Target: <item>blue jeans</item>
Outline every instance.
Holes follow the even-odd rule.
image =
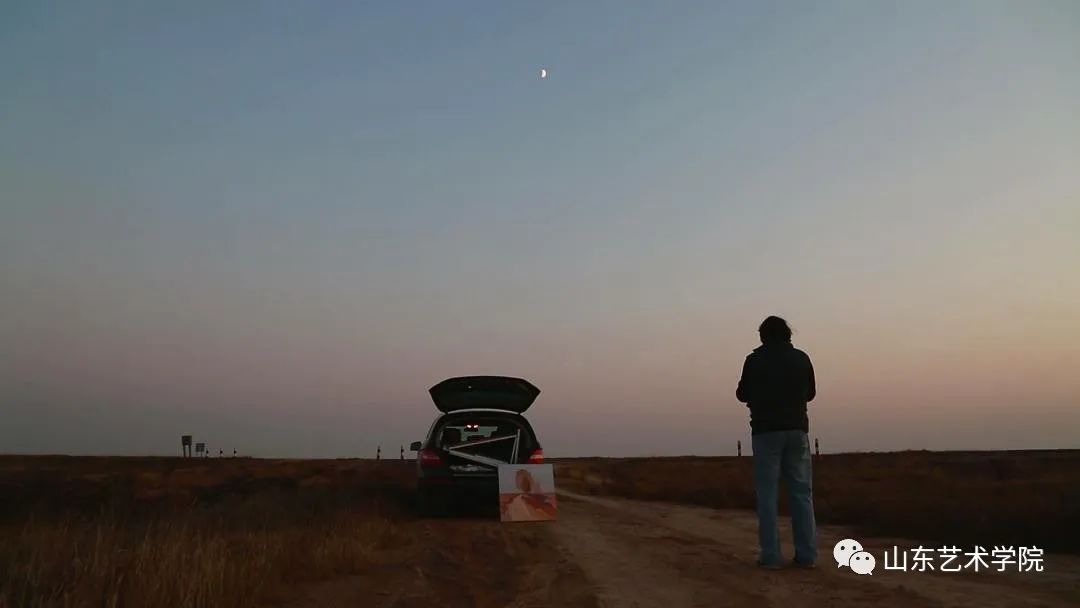
[[[808,434],[798,430],[789,430],[763,433],[752,436],[755,481],[759,524],[760,562],[767,564],[783,564],[778,527],[778,497],[780,476],[784,478],[790,497],[790,507],[795,548],[795,558],[799,563],[810,564],[817,560],[816,529],[813,506],[811,458]]]

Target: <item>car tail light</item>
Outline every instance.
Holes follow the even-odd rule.
[[[528,464],[544,464],[544,454],[542,449],[538,448],[531,455],[528,460]]]
[[[421,467],[441,467],[446,465],[435,450],[426,447],[418,452],[419,463]]]

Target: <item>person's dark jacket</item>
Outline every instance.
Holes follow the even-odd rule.
[[[814,371],[809,356],[788,342],[763,344],[747,356],[736,393],[738,399],[748,405],[751,413],[752,434],[788,430],[808,431],[807,403],[813,400],[816,394]]]

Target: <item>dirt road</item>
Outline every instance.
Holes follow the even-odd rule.
[[[823,527],[820,540],[822,553],[817,570],[761,571],[754,564],[757,549],[756,520],[752,513],[570,495],[560,505],[560,521],[551,531],[595,586],[601,605],[627,607],[732,606],[792,608],[802,606],[942,606],[1005,607],[1028,606],[1080,606],[1080,559],[1050,555],[1044,573],[1016,573],[942,574],[883,572],[881,563],[873,576],[858,576],[846,569],[837,569],[830,552],[833,544],[851,534],[843,529]],[[879,556],[888,546],[915,547],[905,540],[861,538],[866,549]],[[790,529],[782,526],[783,538],[790,539]]]
[[[595,607],[765,607],[790,608],[802,606],[959,607],[1080,606],[1080,558],[1048,555],[1044,573],[999,573],[995,571],[959,574],[884,571],[880,562],[873,576],[859,576],[846,569],[837,569],[831,555],[832,544],[851,533],[839,528],[824,527],[821,531],[822,554],[819,569],[767,571],[756,568],[756,521],[751,513],[560,493],[560,520],[551,524],[502,524],[483,517],[412,521],[414,540],[402,556],[410,565],[312,587],[294,606],[362,606]],[[918,543],[895,539],[860,538],[867,550],[879,556],[890,546],[913,547]]]

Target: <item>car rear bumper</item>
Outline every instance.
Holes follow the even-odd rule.
[[[498,493],[498,479],[496,475],[478,476],[460,476],[444,475],[442,476],[424,476],[417,479],[418,490],[426,491],[464,493]]]

